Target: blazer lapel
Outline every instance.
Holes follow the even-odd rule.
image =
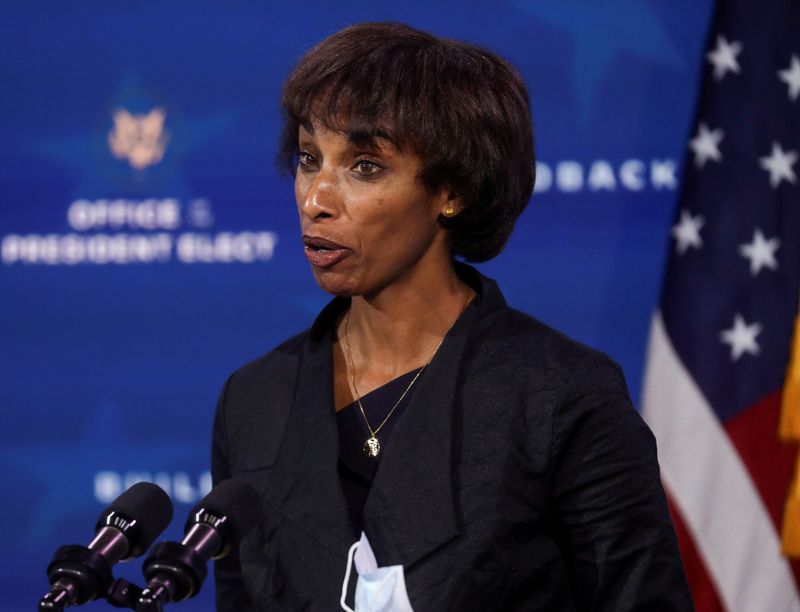
[[[409,403],[383,452],[375,479],[364,509],[363,523],[380,565],[402,564],[407,567],[457,536],[459,531],[453,476],[453,421],[460,368],[470,329],[478,315],[478,305],[473,303],[465,311],[447,335],[437,354],[418,381]]]
[[[270,484],[271,490],[269,494],[277,509],[287,518],[337,553],[346,554],[348,548],[357,538],[349,518],[337,471],[338,449],[338,434],[333,401],[331,318],[335,318],[343,305],[335,299],[320,315],[314,325],[303,352],[291,410],[277,463]]]

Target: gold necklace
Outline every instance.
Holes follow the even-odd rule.
[[[393,414],[422,373],[432,361],[450,330],[466,308],[472,296],[470,291],[457,317],[442,337],[437,345],[430,358],[417,373],[379,425],[374,430],[369,422],[362,404],[355,380],[355,370],[349,343],[348,329],[350,309],[346,314],[344,325],[345,346],[350,367],[351,381],[356,397],[356,401],[364,421],[370,434],[362,447],[363,453],[372,458],[377,458],[381,450],[380,444],[377,435]]]

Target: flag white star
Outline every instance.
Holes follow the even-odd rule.
[[[676,249],[678,253],[682,255],[691,247],[699,249],[704,245],[700,234],[700,230],[705,223],[704,218],[700,215],[693,217],[690,212],[682,209],[680,221],[673,227],[671,232],[676,241]]]
[[[795,101],[800,95],[800,60],[797,55],[791,55],[791,62],[789,67],[784,70],[778,71],[778,78],[788,84],[788,95],[791,101]]]
[[[708,160],[719,162],[723,159],[718,146],[724,137],[724,132],[720,129],[709,130],[708,126],[704,123],[700,123],[698,127],[698,132],[696,136],[690,140],[689,145],[695,155],[695,165],[701,169]]]
[[[762,325],[756,322],[748,325],[738,312],[735,316],[734,323],[732,328],[720,332],[720,341],[731,346],[731,361],[737,361],[745,352],[756,356],[760,351],[760,347],[755,338],[762,332]]]
[[[752,242],[740,245],[739,251],[741,255],[750,260],[750,270],[752,275],[756,276],[762,268],[767,268],[774,271],[778,268],[778,264],[775,253],[780,246],[780,242],[777,237],[766,239],[760,228],[755,228]]]
[[[717,37],[717,45],[715,49],[707,53],[706,58],[714,67],[714,77],[718,82],[724,77],[727,72],[740,73],[740,67],[737,60],[738,55],[742,50],[742,46],[740,42],[736,41],[729,43],[725,37],[721,35]]]
[[[759,158],[760,166],[770,173],[770,184],[773,189],[777,188],[781,181],[785,180],[791,183],[795,183],[797,178],[792,166],[798,160],[798,154],[794,151],[784,151],[779,143],[773,142],[771,155]]]

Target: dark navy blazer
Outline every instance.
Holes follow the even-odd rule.
[[[494,281],[461,264],[458,273],[479,293],[448,334],[436,356],[422,376],[384,451],[363,514],[364,527],[380,565],[403,564],[410,600],[416,611],[519,610],[688,610],[692,607],[659,477],[654,438],[631,404],[620,368],[607,357],[569,339],[532,318],[508,307]],[[234,476],[249,480],[262,496],[266,517],[233,556],[216,564],[218,610],[337,610],[349,547],[358,537],[350,520],[337,473],[338,441],[332,389],[332,345],[335,322],[349,302],[337,297],[321,313],[312,328],[235,372],[226,384],[219,401],[213,435],[212,473],[215,482]]]

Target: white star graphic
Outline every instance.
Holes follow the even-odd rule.
[[[672,227],[672,234],[676,241],[676,249],[678,253],[682,255],[691,247],[699,249],[704,245],[700,234],[700,230],[706,222],[700,214],[693,218],[690,212],[682,209],[680,221],[676,225]]]
[[[792,166],[798,160],[798,154],[794,151],[784,151],[779,143],[773,142],[771,155],[759,158],[760,166],[769,172],[770,176],[770,184],[773,189],[777,188],[781,181],[785,180],[791,183],[796,183],[796,176]]]
[[[740,67],[737,60],[738,55],[742,50],[742,46],[740,42],[736,41],[729,43],[725,37],[721,35],[717,37],[717,45],[715,49],[707,53],[706,58],[714,67],[714,78],[719,81],[724,77],[727,72],[740,73]]]
[[[797,55],[791,55],[791,62],[789,67],[784,70],[778,71],[778,78],[788,84],[788,95],[791,101],[795,101],[800,95],[800,60]]]
[[[762,331],[762,327],[758,322],[747,325],[742,316],[736,313],[733,328],[720,332],[720,341],[731,346],[731,361],[737,361],[745,352],[756,356],[760,351],[760,347],[756,341],[756,336]]]
[[[750,270],[752,275],[756,276],[762,268],[767,268],[774,271],[778,268],[778,264],[775,253],[780,246],[780,242],[777,237],[766,239],[760,228],[756,228],[753,237],[752,242],[740,245],[739,250],[740,254],[750,260]]]
[[[723,159],[718,146],[724,137],[724,132],[720,129],[709,130],[708,126],[704,123],[700,123],[698,127],[698,133],[694,138],[690,140],[689,145],[695,155],[695,165],[701,169],[708,160],[719,162]]]

